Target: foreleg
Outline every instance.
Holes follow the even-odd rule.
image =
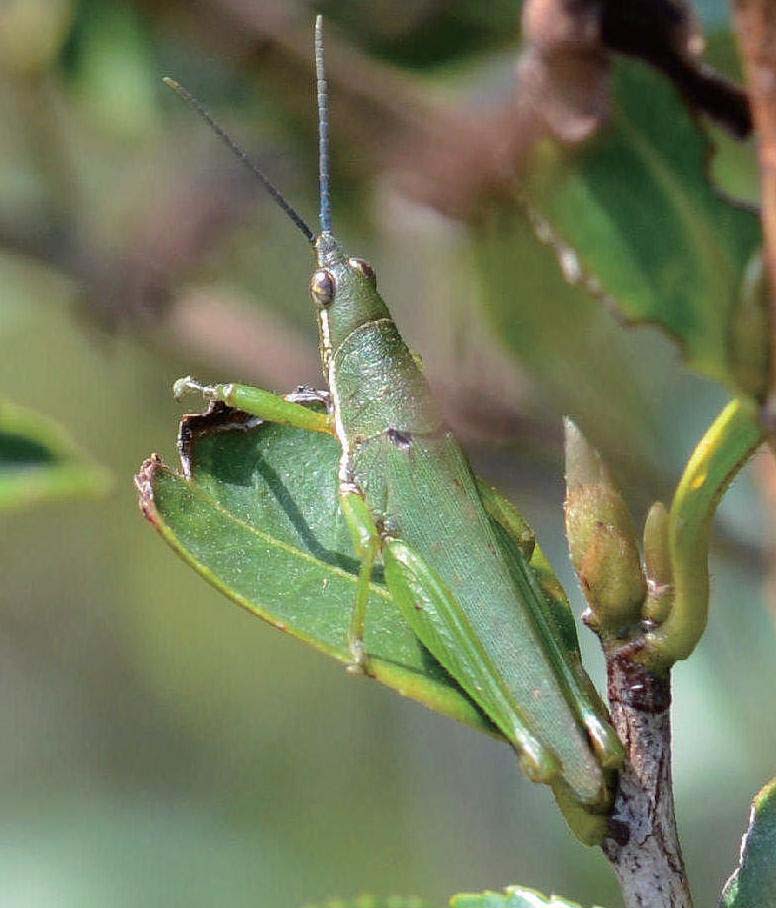
[[[310,431],[334,434],[333,420],[329,413],[307,407],[295,401],[300,399],[311,400],[309,393],[302,396],[301,391],[286,397],[255,387],[233,383],[208,386],[200,384],[190,377],[186,377],[174,382],[173,393],[178,399],[190,391],[199,392],[208,400],[219,401],[264,420]]]

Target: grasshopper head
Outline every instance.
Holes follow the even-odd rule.
[[[349,257],[333,235],[330,198],[328,94],[324,63],[322,16],[316,18],[315,42],[316,81],[318,92],[319,131],[320,222],[322,231],[313,241],[318,264],[310,280],[311,295],[317,310],[321,342],[321,353],[325,371],[331,362],[331,358],[346,337],[362,325],[374,320],[389,317],[388,310],[377,292],[375,273],[369,264],[362,259]]]
[[[321,336],[322,354],[326,359],[331,351],[335,351],[343,340],[360,326],[376,319],[391,317],[376,288],[376,276],[371,266],[362,259],[348,256],[332,234],[325,232],[316,237],[315,246],[318,266],[311,276],[310,285],[311,296],[317,312]]]

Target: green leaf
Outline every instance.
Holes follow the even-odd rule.
[[[479,281],[481,306],[496,335],[511,355],[530,373],[542,398],[548,401],[557,413],[572,413],[593,445],[604,451],[625,449],[642,460],[633,471],[641,479],[661,461],[662,452],[650,450],[659,431],[655,414],[650,412],[652,389],[645,379],[648,374],[632,368],[640,350],[637,336],[624,331],[608,310],[598,304],[585,287],[568,281],[558,266],[557,251],[537,238],[534,225],[522,209],[511,207],[496,207],[472,229],[473,270]]]
[[[41,500],[66,498],[73,496],[102,494],[110,483],[105,471],[87,460],[61,428],[51,420],[31,411],[6,402],[0,402],[0,510],[26,506]]]
[[[720,904],[724,908],[765,908],[776,905],[776,779],[773,779],[757,794],[752,804],[748,830],[743,838],[739,865],[724,887]]]
[[[146,461],[136,477],[142,512],[170,546],[211,584],[249,612],[347,665],[352,661],[347,640],[359,568],[340,506],[338,491],[339,442],[334,436],[268,423],[217,402],[205,414],[183,417],[178,438],[183,473],[172,472],[156,454]],[[371,677],[438,712],[498,737],[498,730],[419,641],[390,596],[379,568],[372,584],[364,637]],[[570,667],[595,703],[598,697],[582,667],[573,616],[552,568],[536,545],[530,563],[549,606],[546,620],[557,635]],[[606,831],[606,818],[599,810],[576,803],[562,780],[552,790],[572,830],[587,844],[599,843]],[[494,521],[495,533],[511,553],[515,544]]]
[[[265,423],[222,405],[214,405],[206,415],[185,417],[181,424],[180,445],[183,475],[170,471],[156,455],[146,462],[136,480],[144,514],[173,549],[220,591],[255,615],[344,663],[349,663],[347,631],[355,593],[357,567],[348,530],[342,518],[337,496],[338,442],[331,436]],[[396,608],[378,574],[372,585],[365,639],[372,675],[379,681],[441,713],[495,735],[494,727],[419,642]]]
[[[529,179],[528,195],[561,253],[574,249],[581,272],[593,279],[629,321],[659,325],[678,341],[691,367],[740,391],[731,361],[731,336],[735,331],[744,270],[761,243],[760,221],[753,211],[733,205],[714,190],[706,174],[710,151],[707,139],[669,82],[649,67],[633,61],[620,61],[615,68],[612,122],[592,141],[573,154],[545,144],[539,151]]]
[[[519,886],[509,886],[503,893],[487,891],[477,894],[460,894],[452,897],[449,908],[580,908],[578,903],[569,901],[553,895],[548,898],[535,890]]]

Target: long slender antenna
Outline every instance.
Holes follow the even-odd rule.
[[[330,234],[332,230],[331,205],[330,193],[329,144],[328,88],[325,74],[323,36],[323,15],[317,15],[315,26],[315,63],[316,69],[319,127],[319,171],[320,193],[320,225],[322,234]]]
[[[204,106],[184,87],[176,81],[168,77],[164,77],[163,82],[183,99],[208,125],[211,129],[236,156],[259,180],[270,195],[298,228],[309,242],[314,245],[315,241],[315,236],[312,230],[269,179],[250,158],[240,146],[211,116]]]

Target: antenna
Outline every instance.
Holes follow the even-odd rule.
[[[204,106],[184,87],[176,81],[168,77],[164,77],[162,81],[182,98],[208,125],[211,129],[236,156],[259,180],[270,195],[298,228],[309,242],[314,245],[315,241],[315,235],[307,224],[269,179],[251,159],[235,140],[214,120]]]
[[[328,89],[325,72],[324,61],[323,30],[323,15],[317,15],[315,26],[315,60],[317,84],[318,111],[319,123],[319,171],[320,193],[320,224],[322,234],[331,234],[332,228],[331,213],[329,157],[329,127],[328,104]]]

